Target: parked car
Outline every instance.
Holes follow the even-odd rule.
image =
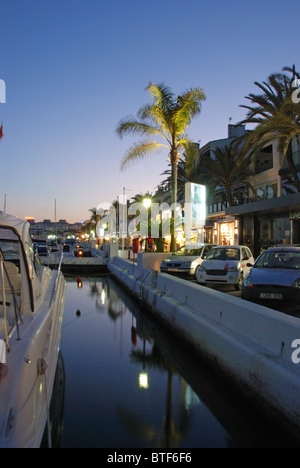
[[[169,273],[174,274],[179,274],[191,276],[195,275],[197,270],[204,260],[209,252],[214,246],[213,244],[198,244],[194,244],[186,245],[182,247],[178,250],[162,261],[160,268],[161,272]]]
[[[243,283],[241,295],[242,298],[250,301],[264,303],[275,301],[282,303],[289,301],[294,302],[299,302],[300,298],[300,247],[283,246],[281,247],[274,247],[267,250],[261,254],[246,277]]]
[[[233,284],[236,290],[240,290],[243,282],[248,272],[254,263],[254,258],[250,249],[246,246],[217,246],[210,251],[205,260],[199,268],[196,274],[196,282],[203,285],[212,284]]]

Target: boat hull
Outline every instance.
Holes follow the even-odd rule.
[[[10,340],[10,351],[7,355],[6,364],[8,371],[7,376],[0,381],[0,448],[39,448],[49,416],[49,409],[59,352],[64,308],[65,280],[61,272],[56,284],[56,272],[53,272],[43,299],[36,311],[23,317],[23,322],[20,326],[20,340],[16,329],[12,334]]]

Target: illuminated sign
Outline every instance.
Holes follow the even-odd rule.
[[[190,224],[191,229],[196,229],[204,226],[206,222],[206,187],[203,185],[192,183],[185,183],[185,223]]]
[[[300,212],[290,212],[289,217],[290,220],[299,220],[300,218]]]

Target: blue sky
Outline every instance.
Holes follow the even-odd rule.
[[[57,200],[57,217],[73,222],[89,218],[89,209],[101,203],[113,201],[125,189],[128,197],[149,191],[153,193],[163,178],[161,174],[168,168],[167,155],[163,151],[121,172],[120,161],[126,150],[135,139],[125,136],[122,140],[114,133],[119,120],[129,114],[135,115],[138,108],[150,100],[145,88],[150,81],[166,83],[177,94],[193,86],[202,87],[207,97],[202,107],[201,115],[194,120],[188,133],[193,140],[204,144],[212,140],[226,137],[230,117],[234,124],[244,117],[245,111],[238,106],[246,102],[244,97],[255,90],[254,81],[264,81],[271,73],[281,71],[282,67],[294,64],[299,71],[299,0],[287,0],[283,3],[266,0],[239,1],[161,0],[0,0],[0,78],[6,82],[6,104],[0,104],[0,122],[3,122],[5,137],[0,143],[0,211],[7,193],[7,212],[21,217],[34,216],[37,220],[54,219],[54,200]]]

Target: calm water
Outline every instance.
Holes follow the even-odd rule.
[[[68,279],[61,348],[65,371],[65,387],[63,413],[63,427],[60,443],[60,447],[139,448],[252,447],[283,447],[294,444],[278,433],[237,395],[227,388],[221,380],[215,376],[189,351],[166,331],[152,321],[148,313],[140,308],[109,275],[101,278],[83,279],[82,287],[78,287],[76,278]]]

